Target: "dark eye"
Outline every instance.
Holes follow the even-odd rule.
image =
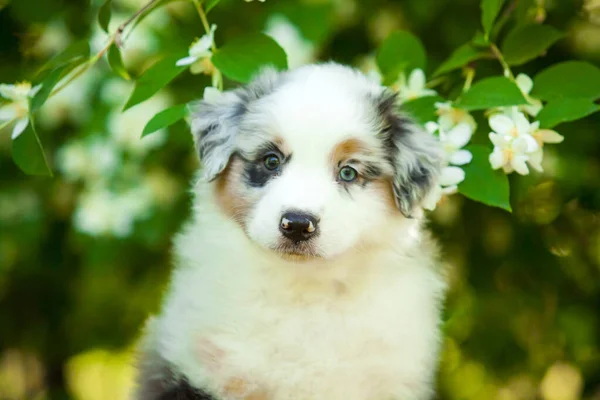
[[[274,170],[278,168],[280,164],[280,159],[276,155],[270,154],[272,155],[267,155],[264,160],[264,164],[267,169],[270,170]]]
[[[342,181],[346,182],[350,182],[355,181],[358,175],[357,171],[353,168],[348,166],[344,166],[346,167],[341,168],[339,173],[339,177]]]

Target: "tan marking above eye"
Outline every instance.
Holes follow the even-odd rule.
[[[333,149],[331,157],[336,166],[341,162],[352,158],[358,154],[363,153],[369,151],[369,146],[364,141],[355,138],[351,138],[341,142]]]

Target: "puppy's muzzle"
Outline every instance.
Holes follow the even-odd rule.
[[[309,214],[300,212],[287,212],[282,215],[279,227],[280,230],[283,235],[294,242],[299,242],[308,240],[316,234],[318,227],[318,220],[313,216]]]

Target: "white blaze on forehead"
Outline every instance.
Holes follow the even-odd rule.
[[[312,69],[306,72],[301,69],[290,74],[282,85],[272,93],[253,103],[243,121],[245,134],[240,135],[239,146],[244,149],[256,148],[270,138],[279,137],[284,141],[288,151],[293,154],[294,162],[299,161],[306,165],[322,164],[330,161],[329,156],[336,145],[345,140],[352,138],[362,139],[376,148],[379,144],[377,137],[376,112],[372,99],[379,93],[380,89],[364,78],[348,80],[348,71],[344,70],[341,78],[338,70]]]

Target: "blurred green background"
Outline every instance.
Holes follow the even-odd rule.
[[[210,77],[185,73],[150,100],[121,114],[121,110],[134,85],[112,73],[104,60],[45,105],[38,118],[38,130],[56,174],[54,178],[27,177],[12,163],[10,130],[0,131],[0,399],[40,399],[125,400],[133,382],[133,347],[146,317],[157,309],[170,271],[170,240],[187,216],[190,203],[188,183],[198,165],[187,126],[182,122],[139,140],[144,125],[155,113],[167,107],[201,97]],[[439,377],[439,399],[538,399],[551,400],[600,399],[600,129],[600,114],[556,127],[566,140],[545,152],[545,173],[524,177],[510,176],[513,214],[472,202],[457,194],[446,199],[431,216],[431,226],[443,246],[451,288],[444,317],[445,338]],[[421,38],[429,54],[429,72],[480,28],[479,0],[268,0],[264,3],[223,0],[208,16],[217,26],[217,44],[250,31],[266,31],[287,50],[290,66],[331,59],[369,69],[373,64],[373,51],[392,30],[407,29]],[[94,19],[101,2],[78,0],[0,0],[0,84],[30,79],[42,63],[74,41],[88,37],[94,52],[100,50],[106,37]],[[532,75],[549,64],[576,58],[600,64],[600,0],[520,0],[514,2],[517,18],[545,20],[565,32],[567,36],[545,56],[516,70]],[[190,2],[180,1],[156,10],[137,27],[124,46],[124,61],[134,76],[166,52],[185,54],[192,39],[204,33]],[[144,0],[114,0],[113,28],[144,4]],[[497,61],[478,62],[477,69],[499,71]],[[482,122],[476,136],[487,137],[487,123]]]

